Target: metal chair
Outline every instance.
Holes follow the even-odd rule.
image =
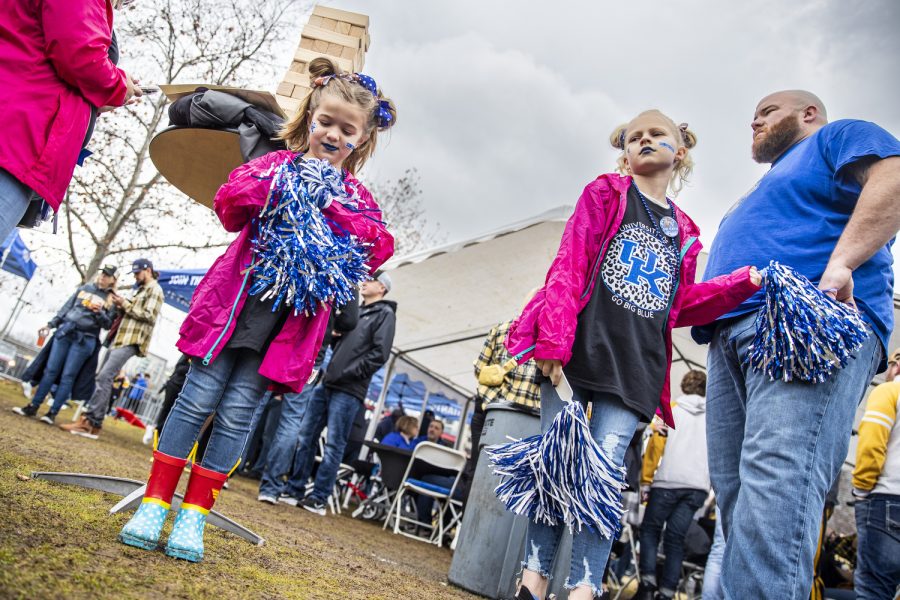
[[[451,505],[451,500],[466,462],[466,457],[464,453],[430,442],[421,442],[415,448],[384,525],[385,529],[392,518],[394,533],[442,546],[443,536],[447,529],[444,522],[444,515],[448,509],[455,518],[458,514]],[[429,496],[438,504],[437,528],[431,522],[427,523],[402,515],[403,499],[411,493]],[[423,470],[453,476],[453,485],[448,488],[413,478],[412,474],[420,475]],[[427,527],[433,532],[427,537],[422,537],[416,534],[418,527]],[[413,523],[415,529],[410,532],[400,530],[401,522]]]

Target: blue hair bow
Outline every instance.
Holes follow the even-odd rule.
[[[393,119],[389,109],[390,105],[387,100],[379,99],[378,94],[378,87],[376,81],[370,76],[360,73],[354,73],[355,78],[359,84],[366,88],[378,101],[378,110],[377,114],[378,126],[381,129],[385,129],[391,126]]]

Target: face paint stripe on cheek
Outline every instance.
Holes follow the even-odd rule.
[[[674,147],[668,143],[666,142],[659,142],[659,146],[669,149],[670,151],[674,153],[676,151]]]

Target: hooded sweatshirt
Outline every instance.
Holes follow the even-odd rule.
[[[323,384],[328,388],[342,391],[360,400],[364,401],[372,377],[388,360],[393,342],[396,319],[395,315],[397,303],[389,300],[380,300],[360,307],[358,324],[349,332],[340,337],[335,344],[331,360],[327,366]]]
[[[677,424],[677,429],[669,428],[665,440],[664,453],[652,481],[652,487],[668,489],[694,489],[706,491],[710,490],[710,480],[707,457],[706,418],[706,399],[698,395],[683,395],[672,403],[674,420]],[[652,474],[652,466],[644,465],[644,475]]]

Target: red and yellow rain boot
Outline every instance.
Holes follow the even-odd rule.
[[[187,461],[164,454],[154,450],[150,475],[143,500],[137,511],[123,528],[118,537],[122,543],[147,550],[154,550],[157,546],[160,534],[180,477]]]
[[[202,560],[204,551],[203,536],[207,515],[214,504],[223,486],[228,478],[228,474],[213,471],[194,464],[192,467],[187,489],[164,552],[169,556],[195,562]]]

